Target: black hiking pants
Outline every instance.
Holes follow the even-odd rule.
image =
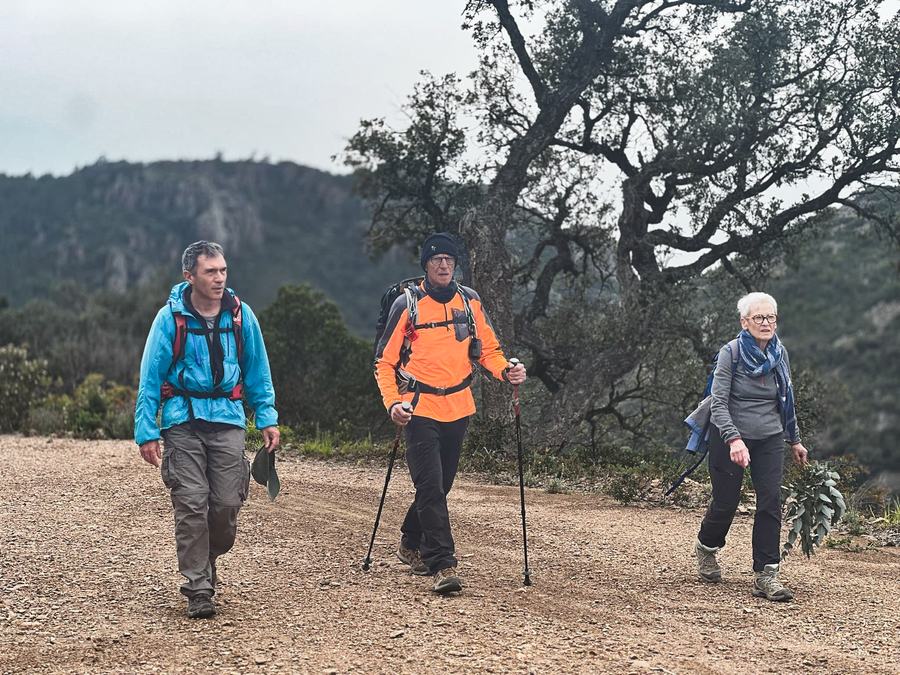
[[[427,418],[414,416],[405,428],[407,445],[406,460],[415,489],[415,498],[401,527],[403,546],[419,551],[423,561],[432,574],[447,567],[455,567],[457,563],[447,504],[447,496],[452,486],[457,470],[463,440],[469,421],[468,416],[452,422],[441,422]]]
[[[757,501],[752,534],[753,570],[760,573],[767,564],[780,564],[781,488],[784,460],[784,441],[781,433],[762,439],[744,439],[750,454],[750,470]],[[729,447],[723,440],[718,429],[712,424],[710,432],[709,457],[709,469],[712,485],[712,499],[701,525],[698,537],[701,544],[708,547],[720,547],[725,545],[725,540],[739,503],[744,469],[731,461]]]

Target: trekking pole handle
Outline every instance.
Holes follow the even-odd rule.
[[[518,393],[519,385],[515,384],[513,386],[513,404],[515,413],[518,417],[519,413],[519,395]],[[509,363],[513,368],[521,363],[517,358],[509,358]]]

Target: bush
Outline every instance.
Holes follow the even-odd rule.
[[[131,388],[109,382],[100,374],[89,374],[75,390],[72,396],[64,395],[50,395],[35,403],[28,413],[26,430],[35,434],[42,435],[70,433],[77,438],[98,438],[127,439],[133,437],[133,425],[135,393]]]
[[[72,405],[72,398],[66,395],[50,395],[31,407],[28,412],[27,420],[23,430],[31,434],[44,436],[55,435],[61,436],[71,432],[69,421],[69,416]]]
[[[649,494],[652,488],[653,479],[659,476],[659,468],[648,465],[640,467],[628,467],[616,466],[611,468],[611,472],[605,488],[606,493],[617,501],[627,505],[635,502],[644,500]]]
[[[69,416],[70,427],[75,437],[88,438],[133,438],[133,419],[135,400],[135,393],[132,389],[113,383],[107,382],[101,374],[89,374],[76,389],[73,395]]]
[[[39,360],[30,360],[26,348],[7,345],[0,348],[0,432],[22,431],[28,418],[29,408],[45,395],[51,384],[46,368],[46,362]]]
[[[350,334],[336,306],[321,293],[306,285],[281,287],[275,302],[260,315],[276,392],[280,421],[306,435],[316,434],[317,430],[349,433],[358,438],[366,435],[375,423],[384,420],[385,414],[372,372],[372,344]]]

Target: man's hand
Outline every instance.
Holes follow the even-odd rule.
[[[527,377],[525,365],[519,362],[510,365],[512,366],[507,370],[506,375],[509,382],[513,385],[520,385],[525,382]]]
[[[140,446],[140,453],[144,460],[154,466],[159,467],[161,463],[161,452],[159,440],[155,439],[156,440],[148,441]]]
[[[804,468],[808,462],[808,452],[802,443],[797,443],[790,446],[793,454],[794,462]]]
[[[402,403],[397,403],[392,406],[390,410],[390,416],[392,421],[397,425],[404,426],[409,423],[412,417],[412,408],[406,408]]]
[[[731,461],[742,468],[746,468],[750,463],[750,457],[749,450],[742,439],[736,439],[729,442]]]
[[[269,453],[273,452],[280,442],[280,432],[278,426],[272,426],[261,429],[262,437],[264,441],[264,446]]]

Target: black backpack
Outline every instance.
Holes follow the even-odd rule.
[[[409,319],[407,325],[404,329],[405,336],[403,350],[404,362],[408,359],[411,348],[410,342],[415,339],[416,330],[422,328],[434,328],[447,322],[439,322],[435,324],[423,325],[417,323],[418,317],[417,309],[418,297],[417,287],[425,280],[424,275],[405,279],[389,287],[381,298],[381,305],[379,317],[376,323],[375,341],[373,346],[375,355],[385,331],[391,308],[396,300],[401,295],[406,294]],[[477,336],[474,317],[470,304],[469,294],[465,291],[462,285],[458,285],[458,291],[463,300],[469,332],[471,338],[469,352],[470,358],[477,359],[481,354],[481,342]]]

